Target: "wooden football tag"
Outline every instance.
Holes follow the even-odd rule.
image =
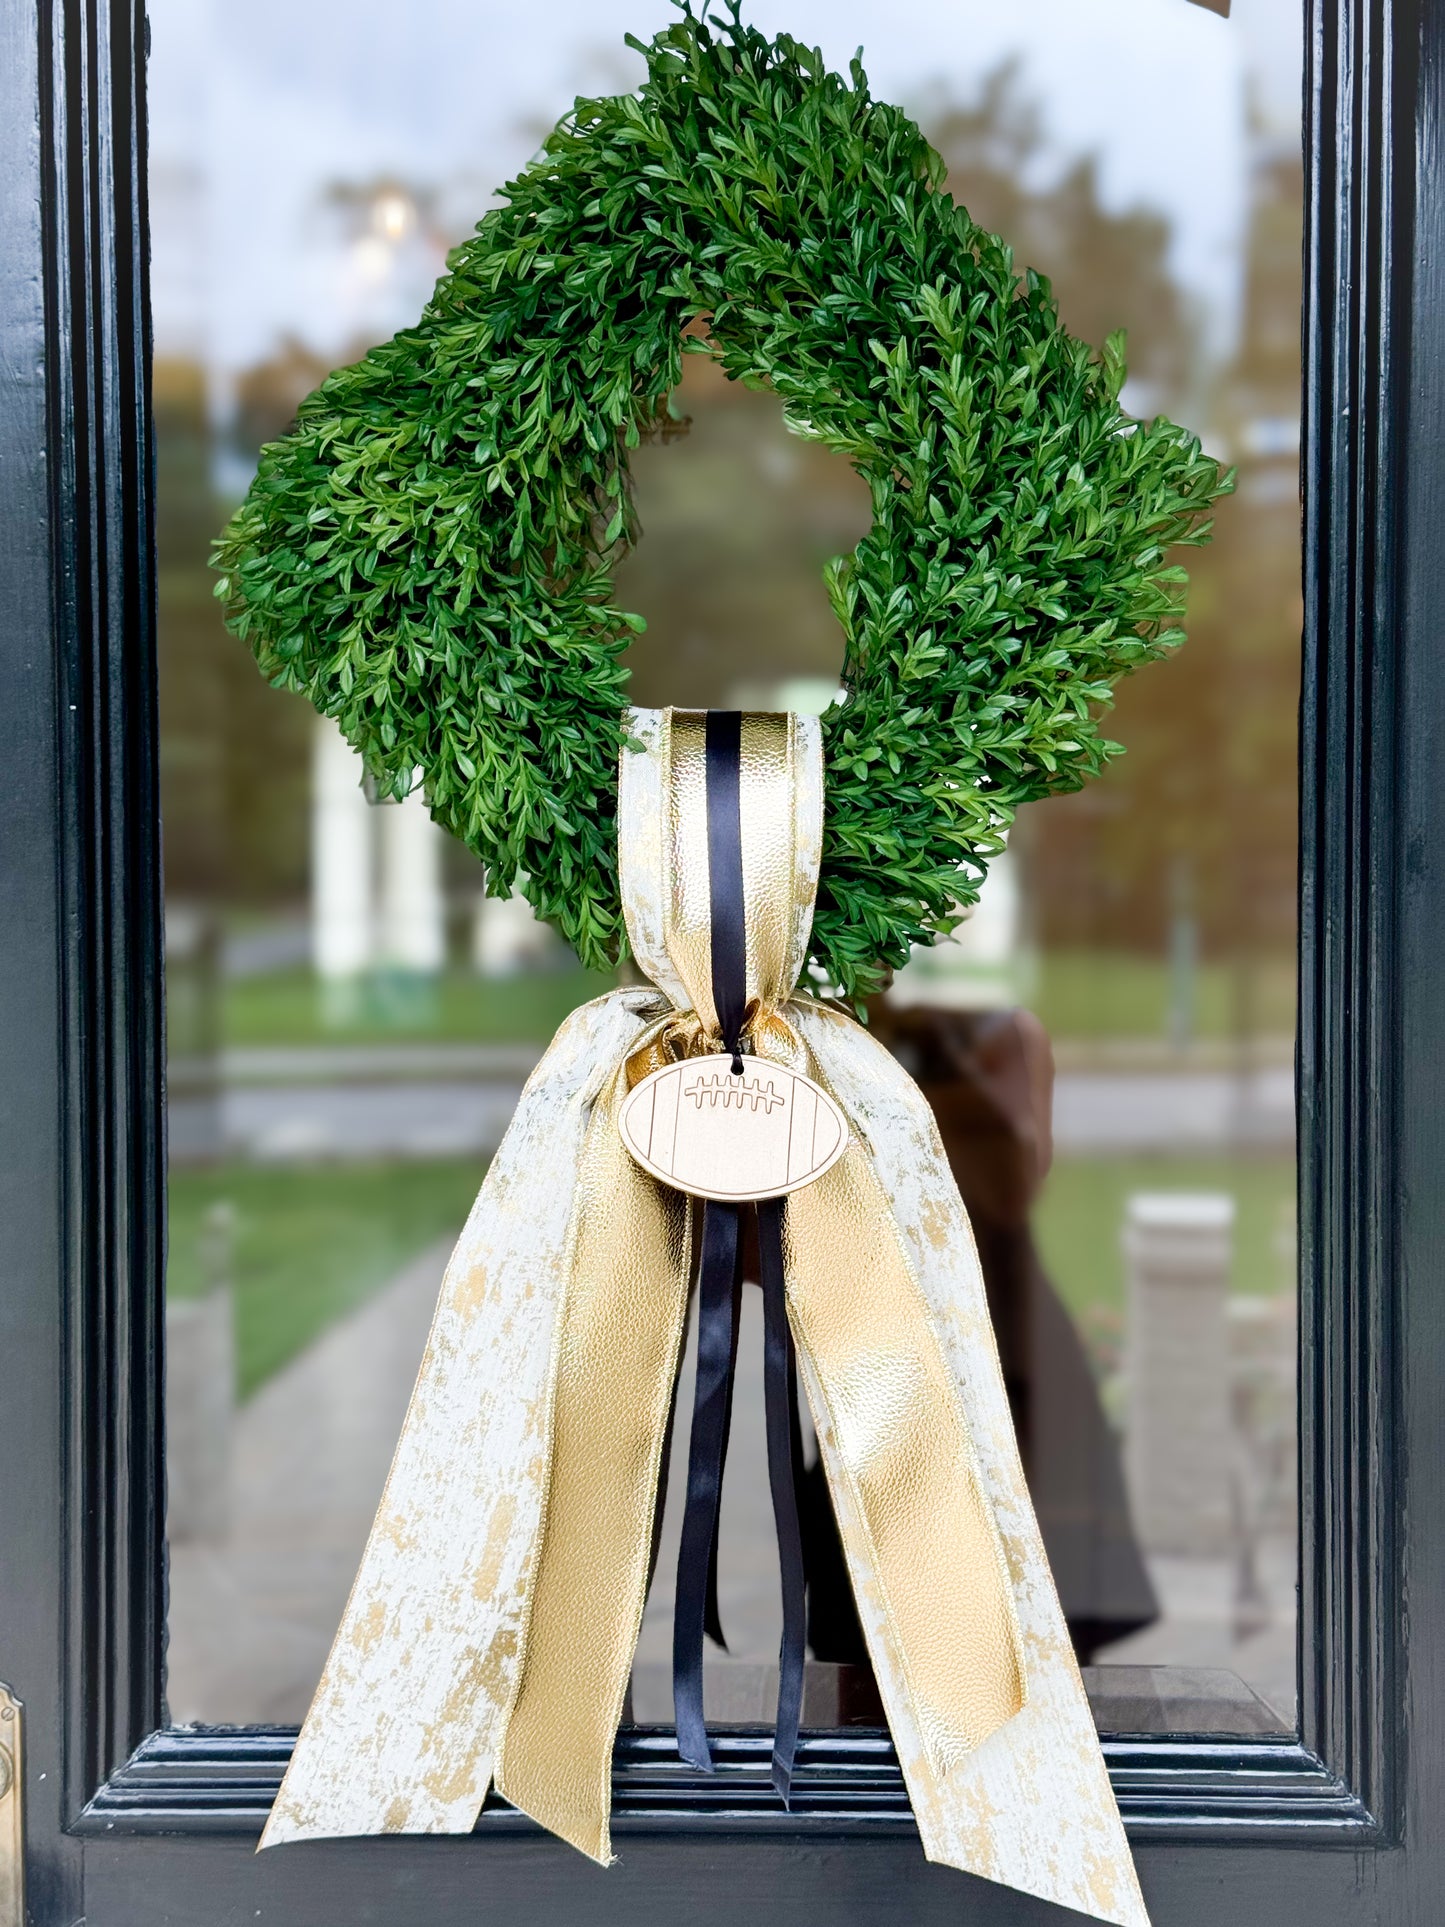
[[[734,1075],[728,1055],[711,1055],[666,1066],[650,1074],[629,1093],[620,1110],[619,1127],[628,1152],[655,1178],[692,1195],[724,1202],[740,1202],[783,1195],[816,1180],[841,1156],[849,1138],[846,1119],[835,1101],[807,1076],[761,1059],[745,1058],[742,1075]]]

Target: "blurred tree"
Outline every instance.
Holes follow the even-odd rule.
[[[222,718],[219,685],[221,654],[231,654],[197,558],[205,555],[216,525],[216,508],[210,488],[210,443],[203,370],[195,362],[157,359],[152,384],[156,439],[156,542],[158,610],[158,660],[161,712],[160,760],[165,816],[166,889],[172,898],[205,899],[218,893],[224,836],[224,786],[217,754]]]
[[[261,446],[284,435],[294,422],[299,405],[320,383],[333,365],[294,335],[286,334],[272,355],[243,372],[236,383],[228,441],[249,482]],[[359,358],[366,344],[357,345],[354,356],[342,359]]]
[[[1240,1030],[1250,1030],[1251,961],[1292,952],[1296,921],[1297,737],[1301,621],[1298,475],[1301,170],[1298,154],[1260,143],[1254,174],[1242,315],[1236,356],[1215,382],[1207,440],[1239,466],[1238,492],[1219,506],[1213,543],[1192,555],[1188,640],[1175,659],[1121,685],[1112,731],[1129,749],[1089,791],[1032,807],[1026,825],[1044,941],[1164,952],[1182,880],[1206,951],[1237,963]]]
[[[194,362],[158,359],[153,380],[157,456],[156,527],[162,795],[166,888],[173,901],[261,905],[298,898],[306,887],[310,712],[305,702],[267,687],[222,625],[207,557],[226,510],[214,484],[216,447],[206,402],[204,370]]]
[[[867,488],[844,457],[788,433],[777,396],[732,383],[707,357],[688,355],[676,401],[690,427],[642,446],[632,458],[632,482],[644,536],[616,574],[619,601],[647,619],[648,629],[627,650],[634,700],[645,706],[772,706],[779,685],[796,677],[836,683],[842,662],[842,636],[823,587],[824,564],[862,539],[872,518]]]
[[[980,225],[1006,238],[1020,272],[1030,266],[1048,278],[1067,327],[1096,346],[1121,325],[1128,330],[1130,385],[1125,401],[1139,414],[1167,413],[1188,421],[1197,398],[1199,360],[1193,317],[1169,266],[1170,227],[1166,217],[1148,208],[1107,209],[1100,199],[1097,156],[1080,156],[1057,178],[1049,179],[1049,152],[1039,110],[1023,91],[1018,61],[1008,60],[989,75],[972,103],[939,102],[921,114],[921,127],[946,163],[948,190]]]

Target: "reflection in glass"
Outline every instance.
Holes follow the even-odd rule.
[[[908,965],[870,1018],[928,1093],[977,1230],[1030,1480],[1100,1724],[1107,1730],[1283,1731],[1294,1723],[1294,1278],[1292,1069],[1298,584],[1299,22],[1286,0],[1242,0],[1228,21],[1178,0],[1114,0],[1110,32],[1059,0],[994,11],[907,0],[881,18],[864,0],[799,1],[755,18],[822,42],[836,63],[864,41],[876,88],[911,103],[948,163],[952,192],[1050,276],[1067,322],[1090,341],[1129,329],[1130,407],[1187,421],[1241,472],[1210,549],[1191,555],[1190,640],[1179,656],[1123,686],[1112,731],[1129,751],[1088,791],[1026,810],[959,940]],[[599,989],[520,902],[485,901],[476,864],[432,826],[421,803],[369,804],[354,755],[301,701],[267,689],[215,616],[205,552],[256,460],[326,370],[416,317],[446,254],[576,91],[634,84],[621,33],[663,23],[666,6],[555,0],[549,32],[427,0],[401,37],[379,2],[223,10],[154,0],[151,80],[160,624],[171,1085],[170,1432],[170,1701],[175,1718],[297,1721],[318,1676],[386,1471],[445,1257],[528,1069],[564,1012]],[[620,596],[650,623],[630,654],[637,701],[821,709],[835,694],[841,646],[819,577],[868,525],[867,491],[840,461],[787,435],[775,397],[734,388],[692,356],[676,409],[693,427],[642,449],[634,470],[645,539],[619,575]],[[727,1652],[709,1658],[714,1716],[766,1720],[779,1621],[762,1441],[757,1293],[748,1290],[720,1565]],[[808,1519],[812,1565],[810,1723],[878,1719],[817,1482]],[[634,1680],[633,1717],[666,1723],[675,1502],[668,1512]],[[689,1366],[674,1435],[686,1440]]]

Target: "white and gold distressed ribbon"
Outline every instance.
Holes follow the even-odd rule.
[[[696,712],[632,712],[619,789],[619,851],[629,942],[656,990],[618,990],[573,1013],[532,1075],[450,1263],[401,1439],[341,1627],[263,1840],[471,1830],[491,1782],[523,1812],[604,1864],[610,1859],[610,1761],[644,1605],[659,1468],[687,1313],[693,1217],[686,1199],[645,1174],[621,1146],[616,1114],[629,1089],[659,1063],[715,1045],[708,951],[708,890],[701,718]],[[793,993],[806,950],[822,839],[822,757],[817,723],[793,716],[744,719],[742,825],[752,1050],[813,1077],[844,1109],[852,1140],[836,1166],[787,1200],[785,1250],[789,1317],[864,1633],[927,1856],[1125,1927],[1148,1921],[1022,1473],[972,1235],[927,1103],[891,1056],[840,1010]]]

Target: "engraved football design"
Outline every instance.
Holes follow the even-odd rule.
[[[731,1203],[783,1195],[818,1179],[841,1155],[847,1143],[847,1122],[834,1100],[806,1075],[749,1057],[741,1075],[733,1074],[727,1055],[712,1055],[661,1068],[644,1079],[625,1099],[618,1122],[628,1152],[653,1176],[692,1195]]]

